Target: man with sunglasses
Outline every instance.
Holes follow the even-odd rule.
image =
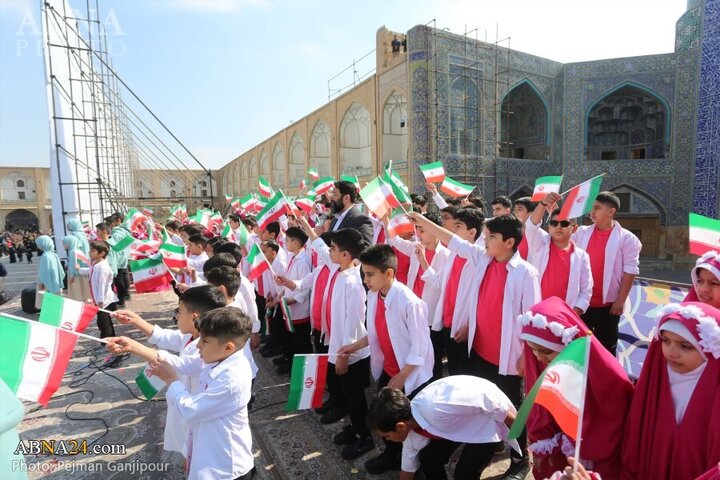
[[[593,281],[590,264],[590,258],[586,251],[578,247],[571,238],[578,225],[569,220],[557,220],[560,210],[557,206],[557,194],[548,194],[531,214],[526,222],[525,235],[528,245],[528,260],[539,272],[541,283],[541,295],[543,300],[552,296],[556,296],[566,301],[579,316],[587,310],[592,294]],[[547,233],[540,227],[546,210],[551,212]]]

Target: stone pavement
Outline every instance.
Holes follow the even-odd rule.
[[[162,451],[162,443],[166,405],[162,393],[150,402],[135,398],[139,391],[133,380],[145,363],[136,357],[128,357],[117,368],[99,369],[108,356],[96,341],[81,338],[61,387],[46,409],[31,403],[26,404],[27,414],[19,429],[21,440],[74,439],[85,440],[104,449],[97,454],[69,456],[25,456],[30,468],[29,478],[65,479],[71,477],[81,479],[183,479],[182,457]],[[339,450],[332,442],[332,435],[341,429],[342,422],[328,426],[322,426],[312,411],[286,412],[284,408],[288,393],[289,377],[276,375],[270,362],[258,355],[259,373],[254,386],[256,400],[250,415],[258,474],[256,479],[397,479],[398,471],[382,475],[370,475],[363,471],[363,461],[379,452],[371,452],[353,462],[342,461]],[[171,291],[153,294],[135,295],[127,305],[148,320],[161,326],[174,328],[170,319],[177,300]],[[498,456],[483,478],[499,478],[509,461]],[[18,297],[0,307],[0,311],[27,317],[38,317],[22,313]],[[131,326],[116,325],[117,334],[141,338],[141,333]],[[92,324],[85,333],[96,336],[99,330]],[[150,468],[154,470],[141,473],[139,468]]]

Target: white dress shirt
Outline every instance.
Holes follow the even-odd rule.
[[[289,299],[294,299],[296,303],[289,305],[290,313],[293,319],[298,320],[310,317],[310,292],[306,291],[294,293],[293,291],[285,287],[280,287],[281,293]],[[285,276],[292,279],[303,279],[312,272],[312,265],[310,256],[306,250],[302,250],[298,255],[290,254],[290,259],[287,266]]]
[[[504,422],[508,412],[516,412],[513,404],[503,392],[491,381],[473,376],[457,375],[443,378],[432,383],[421,390],[411,401],[411,410],[413,418],[422,429],[435,436],[454,442],[476,444],[497,442],[506,440],[509,429]],[[419,453],[431,440],[412,430],[402,445],[402,471],[415,472],[420,468]],[[512,440],[509,444],[518,451],[517,441]]]
[[[587,310],[592,295],[593,281],[590,265],[590,259],[588,253],[575,244],[574,249],[570,257],[570,268],[565,301],[569,306],[580,308],[583,312]],[[539,278],[541,282],[549,261],[551,238],[549,234],[533,222],[530,217],[526,220],[525,235],[528,247],[528,261],[539,271]]]
[[[241,284],[233,301],[230,305],[238,308],[246,314],[252,322],[252,333],[259,333],[261,325],[258,315],[257,305],[255,302],[255,297],[254,288],[251,282],[241,274]],[[250,343],[248,340],[243,348],[243,353],[251,366],[252,378],[255,378],[259,369],[254,359]]]
[[[433,349],[427,324],[427,306],[406,286],[400,282],[394,281],[385,299],[385,315],[387,328],[393,352],[398,365],[401,370],[407,365],[415,365],[413,371],[407,378],[404,385],[405,392],[409,394],[432,377],[434,361]],[[376,380],[383,373],[384,357],[377,334],[375,324],[379,293],[374,291],[367,294],[367,330],[370,353],[371,372]]]
[[[252,435],[249,427],[247,405],[250,399],[252,377],[249,364],[242,352],[237,351],[220,363],[206,364],[199,358],[180,369],[178,373],[191,374],[199,369],[198,394],[192,395],[181,381],[175,381],[169,386],[166,396],[169,409],[174,408],[188,425],[189,480],[232,480],[249,472],[254,467],[254,459],[252,449]]]
[[[91,296],[96,306],[103,308],[113,303],[118,302],[118,298],[112,288],[114,275],[110,266],[107,260],[103,260],[91,265],[89,268]]]
[[[508,271],[503,297],[502,320],[499,365],[499,374],[504,375],[518,375],[517,362],[523,352],[523,346],[520,337],[522,325],[517,318],[541,300],[538,272],[536,268],[521,258],[519,253],[515,252],[512,258],[507,262],[506,267]],[[462,257],[475,266],[475,274],[469,285],[469,296],[464,298],[473,319],[469,324],[468,339],[468,355],[472,349],[477,326],[477,306],[480,287],[488,266],[494,259],[479,245],[467,242],[454,235],[449,243],[448,248]]]

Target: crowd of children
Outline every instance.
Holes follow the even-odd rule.
[[[126,266],[110,247],[122,238],[111,224],[98,226],[99,240],[91,243],[72,236],[63,240],[69,250],[87,250],[93,265],[70,270],[72,282],[89,275],[89,294],[95,304],[139,329],[159,351],[115,334],[111,315],[101,310],[97,322],[113,353],[135,353],[154,365],[154,373],[169,385],[165,448],[184,454],[189,478],[250,478],[254,473],[248,417],[256,353],[272,359],[278,375],[289,374],[294,354],[329,354],[326,401],[316,411],[322,424],[332,424],[349,415],[349,421],[332,438],[346,460],[356,459],[375,448],[374,434],[383,439],[382,452],[364,463],[370,475],[398,469],[403,480],[422,472],[427,479],[447,479],[445,467],[454,451],[464,445],[453,472],[456,479],[477,479],[498,451],[509,450],[511,462],[502,480],[524,479],[530,470],[535,478],[696,479],[720,462],[720,253],[705,254],[692,272],[693,288],[685,303],[665,306],[639,378],[634,386],[616,359],[619,320],[639,267],[640,241],[614,219],[621,204],[612,192],[600,192],[590,213],[591,225],[581,226],[560,216],[561,197],[551,192],[539,202],[501,197],[492,201],[492,217],[486,218],[480,197],[447,203],[434,189],[431,193],[441,213],[427,213],[425,198],[415,196],[414,210],[407,214],[414,225],[414,235],[392,235],[386,218],[360,219],[354,185],[340,181],[326,200],[334,216],[310,218],[303,214],[259,227],[254,219],[229,216],[238,239],[246,228],[250,235],[242,246],[221,238],[206,239],[197,225],[166,224],[170,241],[186,246],[189,267],[173,271],[179,296],[178,330],[160,330],[123,307],[128,295],[122,271]],[[574,464],[574,444],[544,407],[534,405],[517,443],[506,438],[522,400],[549,363],[573,340],[591,335],[591,345],[579,472],[560,474]],[[248,251],[257,244],[272,267],[251,282]],[[366,392],[374,378],[376,390],[368,406]],[[350,219],[362,228],[338,228]]]

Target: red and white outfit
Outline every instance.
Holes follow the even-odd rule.
[[[684,301],[700,301],[696,290],[697,288],[699,273],[698,269],[704,269],[710,272],[720,281],[720,254],[716,251],[708,251],[696,261],[696,265],[691,271],[691,277],[693,285],[693,289],[690,289]]]
[[[104,259],[91,265],[87,270],[89,273],[91,299],[96,306],[103,308],[113,303],[118,302],[118,298],[113,289],[113,280],[114,276],[111,268],[107,260]],[[83,271],[86,269],[79,269]]]
[[[662,342],[658,335],[651,343],[633,397],[624,434],[622,461],[622,478],[629,480],[666,480],[693,479],[702,475],[720,462],[720,370],[720,310],[699,302],[684,302],[680,304],[669,304],[660,310],[658,331],[667,331],[681,336],[696,348],[704,358],[703,363],[692,372],[681,374],[671,369],[663,355]]]
[[[608,479],[620,478],[620,457],[624,426],[632,397],[633,387],[622,367],[596,338],[592,336],[582,434],[581,461],[586,468],[591,469]],[[557,297],[551,297],[537,304],[519,318],[522,324],[521,340],[531,342],[556,352],[561,352],[571,341],[588,335],[589,329],[566,302]],[[574,454],[574,442],[565,435],[545,407],[535,404],[530,411],[526,425],[529,447],[534,456],[533,473],[534,478],[549,478],[556,470],[563,470],[567,463],[566,457]],[[529,346],[524,344],[525,392],[529,392],[546,366],[538,360]]]
[[[307,323],[310,318],[310,303],[309,299],[310,295],[310,291],[293,291],[285,287],[281,287],[282,292],[285,297],[294,299],[296,303],[289,305],[290,313],[294,324]],[[311,260],[310,256],[306,250],[303,250],[297,254],[290,254],[290,258],[287,266],[285,276],[294,279],[302,279],[311,273],[312,269]]]

